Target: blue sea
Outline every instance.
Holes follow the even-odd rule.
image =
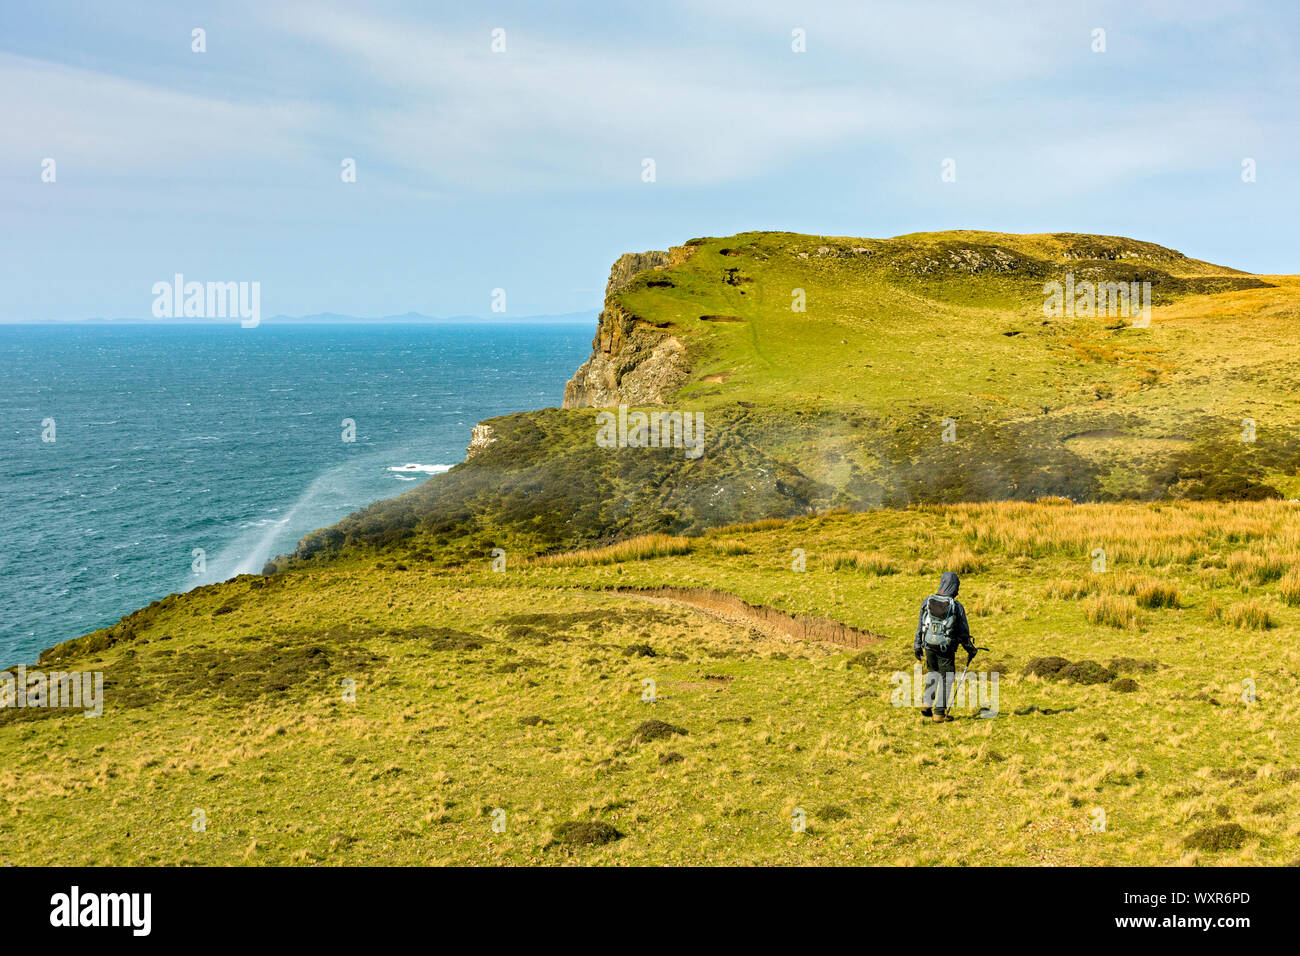
[[[494,415],[561,404],[564,383],[589,353],[592,324],[482,324],[472,325],[221,325],[0,325],[0,667],[34,660],[41,649],[101,627],[164,595],[261,569],[268,558],[291,551],[302,536],[374,501],[403,493],[463,460],[473,424]],[[355,421],[355,441],[344,441],[345,418]]]

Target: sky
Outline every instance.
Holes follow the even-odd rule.
[[[1300,3],[1166,3],[772,2],[768,0],[658,0],[654,3],[227,2],[47,0],[0,6],[0,322],[150,317],[156,281],[260,282],[262,314],[527,316],[598,309],[611,262],[621,254],[761,228],[864,238],[952,228],[1123,235],[1164,244],[1199,258],[1259,273],[1300,273],[1296,223],[1300,220]],[[504,289],[505,314],[492,313],[495,289]],[[344,182],[344,161],[355,161],[355,182]],[[1253,161],[1254,182],[1243,181],[1243,161]]]

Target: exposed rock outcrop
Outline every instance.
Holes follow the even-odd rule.
[[[496,440],[493,427],[485,424],[477,424],[471,430],[471,441],[466,451],[466,460],[468,461]]]
[[[606,407],[621,404],[661,404],[665,394],[677,388],[686,377],[684,346],[681,340],[670,331],[650,325],[632,314],[617,301],[616,294],[627,286],[637,274],[650,269],[662,269],[683,260],[687,252],[679,247],[672,250],[625,254],[614,263],[607,283],[605,306],[600,314],[591,357],[577,371],[565,388],[563,408]]]

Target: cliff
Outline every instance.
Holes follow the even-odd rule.
[[[957,232],[876,239],[762,233],[695,239],[667,250],[625,254],[614,262],[590,355],[566,386],[563,407],[491,418],[475,427],[464,463],[397,498],[374,504],[305,537],[293,554],[270,563],[269,570],[323,563],[346,551],[390,550],[435,564],[474,561],[500,546],[519,556],[592,546],[647,534],[699,534],[720,526],[821,511],[1054,496],[1078,500],[1300,497],[1300,415],[1269,397],[1294,392],[1291,330],[1298,287],[1290,280],[1247,275],[1148,243],[1118,237]],[[688,458],[678,446],[612,450],[597,443],[597,408],[619,405],[670,405],[703,417],[703,455]],[[1100,306],[1047,314],[1044,287],[1073,281],[1080,291],[1102,282],[1149,285],[1150,324]],[[1258,436],[1240,440],[1245,419],[1261,422]]]
[[[592,345],[592,355],[576,372],[566,385],[563,408],[598,407],[662,403],[665,395],[680,386],[686,377],[684,346],[680,338],[672,332],[646,322],[625,308],[617,297],[641,272],[664,269],[686,258],[683,248],[623,254],[613,265],[607,284],[604,305]]]

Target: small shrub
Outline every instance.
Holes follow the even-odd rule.
[[[1092,660],[1083,660],[1067,665],[1059,670],[1056,676],[1074,683],[1088,685],[1102,683],[1108,683],[1116,679],[1116,673]]]
[[[1184,846],[1190,849],[1217,851],[1240,848],[1252,834],[1235,822],[1231,822],[1203,828],[1189,835],[1184,841]]]
[[[1023,671],[1024,675],[1035,675],[1041,677],[1055,677],[1057,673],[1070,664],[1067,659],[1057,656],[1047,656],[1049,657],[1034,658],[1028,661]]]
[[[624,835],[611,825],[600,821],[567,821],[556,826],[553,831],[553,837],[557,843],[569,845],[603,845],[619,839]]]
[[[982,617],[1006,613],[1007,609],[1006,605],[996,596],[981,596],[970,601],[965,605],[968,612],[971,616]]]
[[[1123,657],[1111,659],[1108,663],[1109,668],[1119,673],[1127,673],[1131,672],[1150,673],[1155,672],[1159,666],[1159,662],[1155,660],[1146,660]]]
[[[628,739],[632,743],[640,743],[667,738],[677,735],[688,735],[688,730],[659,720],[650,720],[642,723],[634,730]]]
[[[1139,690],[1139,686],[1137,682],[1131,678],[1121,677],[1112,681],[1110,685],[1112,690],[1122,693],[1131,693]]]

